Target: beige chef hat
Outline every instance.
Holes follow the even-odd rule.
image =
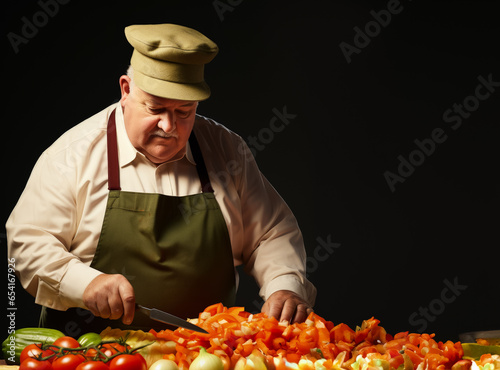
[[[132,25],[125,28],[125,34],[128,42],[135,48],[130,62],[134,72],[134,81],[137,86],[150,94],[166,98],[193,101],[199,101],[207,99],[210,95],[210,90],[204,79],[204,65],[212,60],[218,52],[218,47],[213,41],[194,29],[174,24],[152,24],[150,25]]]

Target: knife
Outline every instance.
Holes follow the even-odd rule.
[[[201,328],[181,318],[166,312],[153,308],[149,308],[136,304],[137,309],[138,309],[149,317],[153,320],[172,325],[184,328],[202,333],[208,334],[208,332]]]

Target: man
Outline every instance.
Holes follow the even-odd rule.
[[[135,310],[135,304],[158,308],[183,317],[194,317],[209,304],[221,302],[228,306],[233,305],[237,283],[234,266],[242,263],[260,286],[260,295],[266,300],[262,311],[281,320],[303,321],[314,304],[316,289],[305,277],[305,254],[301,234],[291,211],[259,171],[249,149],[240,137],[214,121],[196,114],[198,102],[209,98],[210,91],[203,77],[204,65],[212,60],[218,51],[217,45],[196,30],[172,24],[130,26],[125,29],[127,39],[134,48],[128,75],[120,77],[121,100],[69,130],[42,154],[33,171],[26,187],[7,223],[9,256],[15,258],[20,281],[42,306],[41,325],[74,332],[100,330],[108,326],[150,330],[157,325]]]

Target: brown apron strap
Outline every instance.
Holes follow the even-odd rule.
[[[196,163],[196,167],[201,184],[202,188],[202,192],[208,192],[213,193],[214,191],[211,184],[207,171],[206,166],[198,142],[194,133],[192,130],[189,140],[191,151],[194,159]]]
[[[119,164],[117,144],[116,128],[115,117],[115,113],[116,109],[114,109],[111,114],[108,121],[107,132],[107,150],[108,172],[108,190],[121,190],[120,185]]]

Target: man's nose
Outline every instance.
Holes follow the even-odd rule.
[[[175,115],[169,112],[165,112],[160,116],[160,120],[158,122],[158,127],[164,131],[166,132],[170,132],[176,130]]]

